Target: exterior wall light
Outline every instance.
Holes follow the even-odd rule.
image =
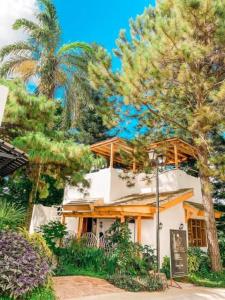
[[[179,230],[183,230],[184,226],[184,224],[182,222],[179,227]]]
[[[159,224],[159,229],[161,230],[163,227],[163,223],[161,221]]]

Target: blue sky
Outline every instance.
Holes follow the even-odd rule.
[[[115,42],[119,32],[122,28],[129,29],[129,18],[135,18],[137,14],[141,14],[144,10],[144,8],[154,4],[155,0],[85,0],[81,1],[75,0],[54,0],[59,17],[63,33],[63,43],[74,41],[96,42],[102,45],[109,51],[116,47]]]
[[[121,29],[125,29],[129,30],[129,19],[134,18],[139,14],[143,13],[144,9],[150,5],[155,5],[155,0],[113,0],[109,1],[105,0],[85,0],[81,1],[75,0],[54,0],[57,10],[62,30],[63,36],[62,44],[74,41],[84,41],[90,43],[95,42],[101,45],[110,52],[116,47],[115,40],[116,40]],[[132,117],[128,118],[124,116],[123,120],[118,128],[121,129],[116,134],[124,138],[132,138],[137,132],[137,126],[138,124],[136,119]],[[119,69],[120,65],[119,61],[114,56],[113,61],[113,65],[115,69]]]

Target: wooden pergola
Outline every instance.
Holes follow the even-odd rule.
[[[105,157],[109,162],[109,166],[113,167],[116,162],[127,167],[132,168],[134,172],[138,166],[135,160],[134,155],[134,148],[130,146],[126,140],[116,137],[111,139],[110,139],[91,145],[91,151],[97,154]],[[175,165],[176,168],[179,168],[179,164],[186,161],[190,159],[196,159],[197,155],[197,152],[194,146],[193,146],[179,138],[171,138],[159,142],[155,142],[150,144],[145,151],[148,152],[153,149],[163,153],[166,157],[165,165]],[[132,162],[132,166],[126,166],[127,162],[125,162],[120,152],[125,152],[131,158]]]

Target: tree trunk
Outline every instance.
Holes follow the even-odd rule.
[[[214,210],[212,195],[211,189],[211,185],[209,173],[208,157],[208,153],[205,146],[205,149],[201,148],[199,157],[200,167],[199,165],[200,170],[201,190],[202,188],[203,203],[205,214],[207,237],[209,255],[210,257],[212,270],[217,272],[222,270],[221,258],[219,249],[217,232],[216,225]]]
[[[31,191],[29,195],[28,208],[27,207],[26,223],[26,227],[29,232],[32,217],[34,204],[34,201],[36,197],[39,183],[40,176],[41,170],[41,166],[40,164],[36,166],[36,170],[34,171],[34,175],[32,187]]]

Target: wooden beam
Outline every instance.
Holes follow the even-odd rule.
[[[111,143],[110,148],[110,168],[113,168],[114,158],[114,145],[115,144]]]
[[[178,169],[179,167],[178,157],[178,153],[177,144],[174,144],[174,156],[175,168]]]
[[[153,214],[151,213],[131,213],[127,212],[123,213],[117,213],[109,212],[101,213],[89,212],[91,213],[85,212],[63,212],[66,218],[67,217],[90,218],[101,218],[112,219],[117,218],[121,219],[121,217],[136,217],[140,216],[144,218],[152,219],[153,218]]]
[[[193,191],[188,191],[190,192],[187,192],[178,196],[172,200],[171,200],[168,202],[164,204],[163,205],[163,209],[161,210],[164,210],[172,207],[182,202],[187,200],[193,196],[194,195]]]
[[[83,204],[85,205],[81,204],[82,205],[76,204],[78,205],[74,204],[70,204],[66,205],[67,204],[63,205],[63,210],[72,211],[90,211],[91,209],[91,208],[90,204]]]
[[[77,237],[80,238],[82,233],[83,223],[83,217],[79,217],[78,226],[78,230]]]
[[[141,220],[141,216],[138,216],[137,219],[137,241],[140,245],[141,243],[141,237],[142,231],[141,233],[142,227]]]

